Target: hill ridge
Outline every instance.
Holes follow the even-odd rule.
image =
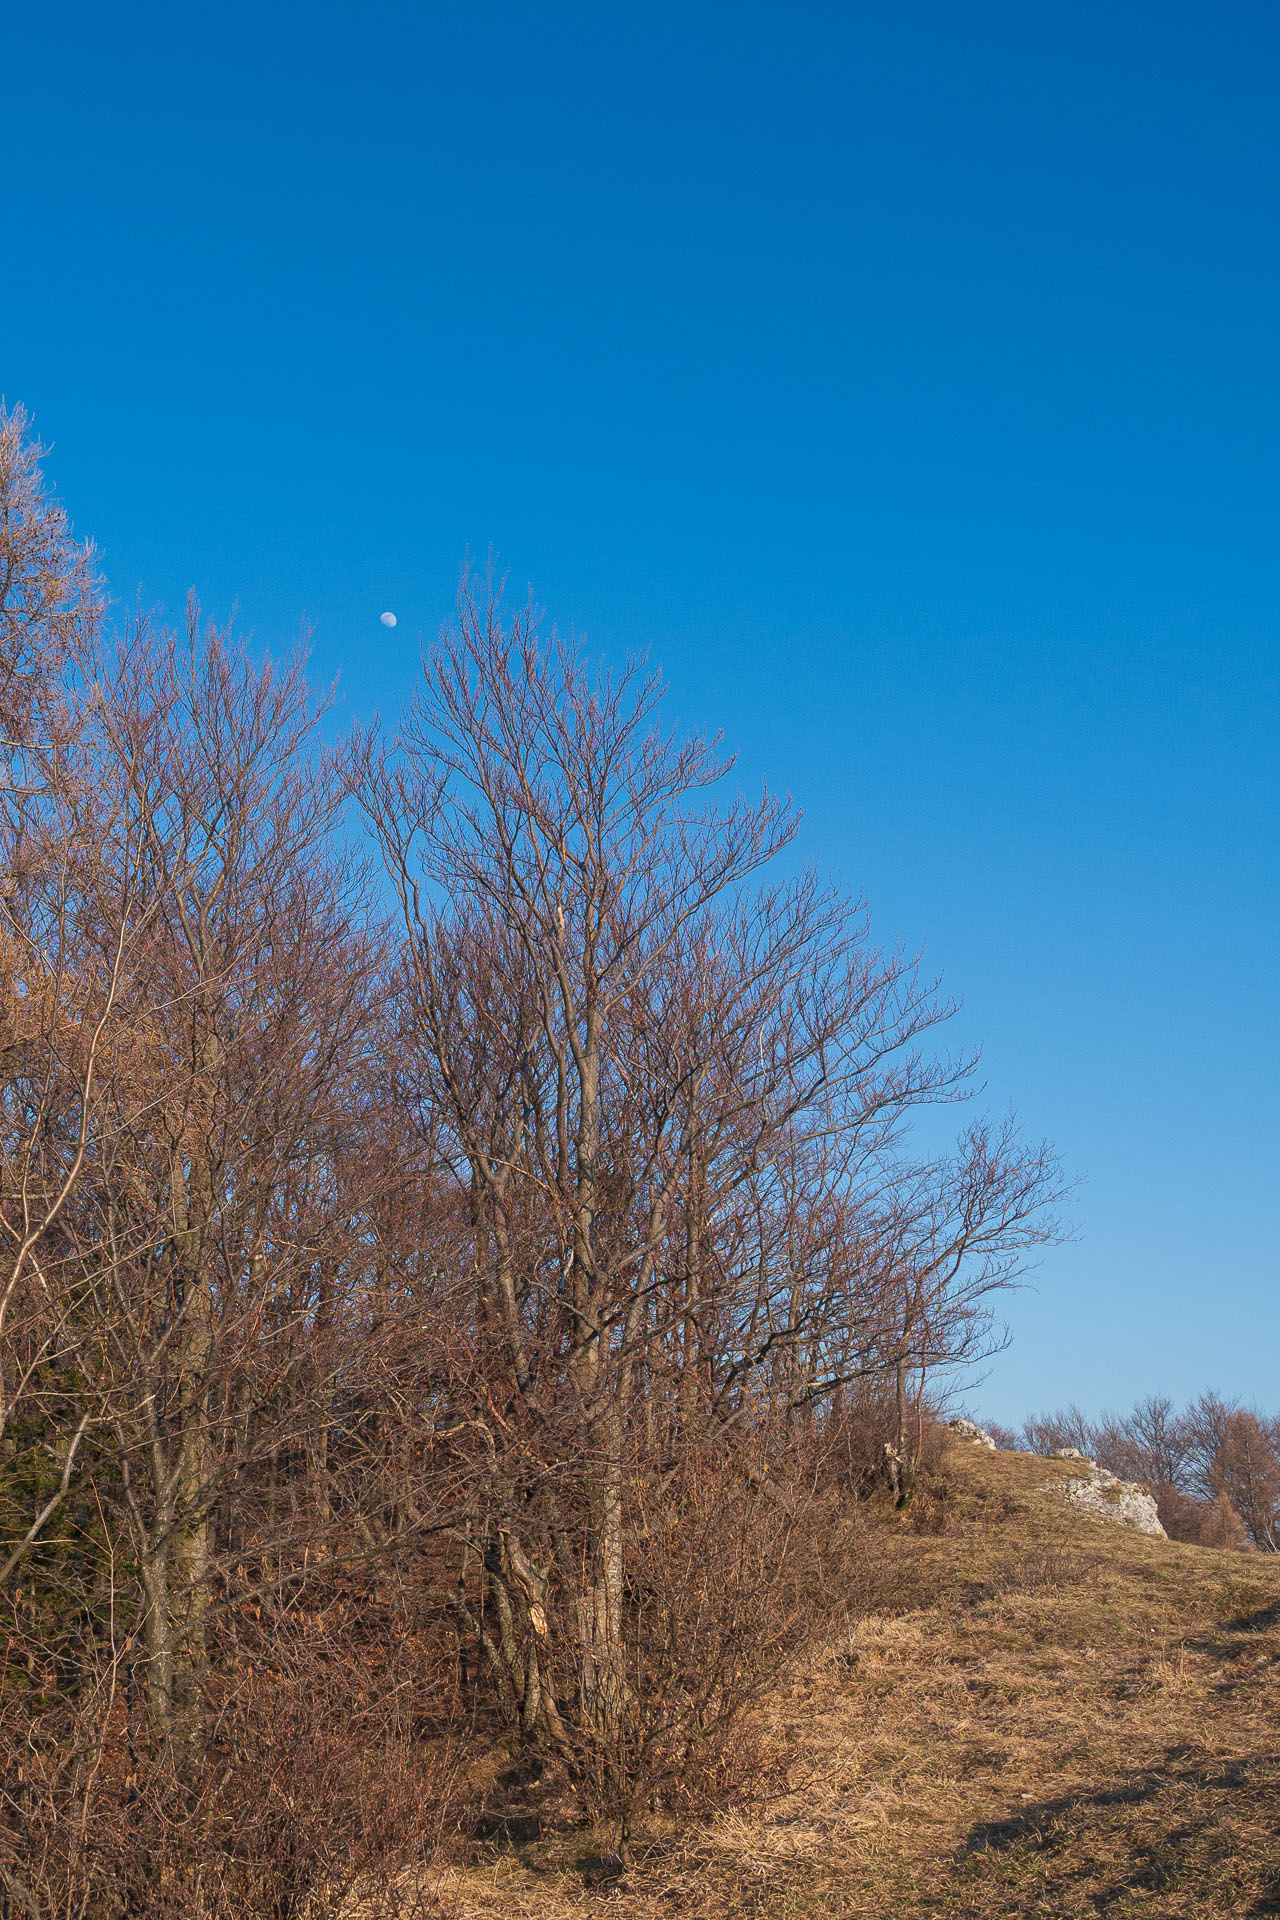
[[[950,1444],[932,1509],[907,1528],[867,1536],[878,1594],[857,1619],[803,1663],[766,1714],[761,1739],[777,1765],[753,1802],[681,1831],[655,1823],[625,1881],[602,1878],[589,1835],[559,1835],[448,1874],[436,1886],[441,1911],[462,1920],[499,1913],[543,1920],[602,1909],[639,1920],[660,1914],[844,1917],[872,1920],[915,1914],[948,1920],[1012,1920],[1012,1916],[1232,1916],[1280,1913],[1280,1562],[1261,1555],[1190,1546],[1123,1527],[1105,1527],[1056,1495],[1081,1477],[1081,1462]]]

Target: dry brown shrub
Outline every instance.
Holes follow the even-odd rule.
[[[269,1920],[332,1920],[356,1901],[367,1920],[417,1912],[422,1898],[405,1872],[441,1855],[461,1821],[466,1797],[460,1766],[461,1744],[446,1727],[425,1728],[421,1710],[438,1708],[439,1688],[361,1659],[348,1645],[318,1656],[298,1638],[280,1640],[266,1659],[243,1663],[221,1692],[211,1686],[204,1741],[191,1750],[151,1739],[124,1686],[105,1685],[52,1706],[38,1722],[12,1714],[5,1725],[0,1912],[9,1920]]]
[[[1199,1531],[1195,1538],[1200,1545],[1246,1551],[1252,1544],[1244,1525],[1226,1493],[1222,1492],[1209,1504],[1202,1506]]]
[[[1205,1525],[1209,1515],[1204,1502],[1175,1487],[1165,1485],[1155,1490],[1158,1516],[1170,1539],[1192,1544],[1210,1544],[1204,1537]]]

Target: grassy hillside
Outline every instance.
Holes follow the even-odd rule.
[[[696,1826],[653,1825],[626,1880],[610,1879],[600,1836],[551,1830],[522,1847],[500,1837],[436,1887],[443,1911],[456,1916],[667,1915],[848,1916],[994,1920],[996,1916],[1280,1915],[1280,1559],[1177,1545],[1082,1517],[1046,1488],[1076,1472],[1071,1463],[955,1445],[946,1460],[937,1532],[898,1529],[884,1544],[875,1575],[879,1601],[800,1670],[759,1731],[753,1764],[757,1790],[733,1811]],[[531,1830],[513,1817],[505,1834]]]

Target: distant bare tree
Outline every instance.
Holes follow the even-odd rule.
[[[1096,1458],[1097,1428],[1074,1402],[1065,1409],[1028,1418],[1022,1429],[1022,1440],[1027,1450],[1038,1454],[1047,1455],[1063,1448],[1072,1447],[1088,1458]]]
[[[1185,1421],[1191,1462],[1193,1490],[1212,1507],[1228,1506],[1242,1526],[1250,1543],[1261,1551],[1274,1552],[1280,1548],[1280,1422],[1265,1419],[1256,1411],[1223,1401],[1217,1394],[1206,1393],[1189,1409]]]

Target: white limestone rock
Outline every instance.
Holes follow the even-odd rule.
[[[1049,1457],[1078,1460],[1086,1470],[1085,1475],[1057,1485],[1050,1490],[1060,1493],[1089,1516],[1113,1524],[1130,1526],[1147,1535],[1168,1538],[1159,1517],[1154,1497],[1138,1484],[1125,1482],[1109,1471],[1086,1459],[1076,1448],[1058,1449]]]
[[[964,1416],[948,1421],[948,1429],[956,1438],[980,1445],[991,1450],[996,1450],[996,1441],[984,1430],[973,1421]]]

